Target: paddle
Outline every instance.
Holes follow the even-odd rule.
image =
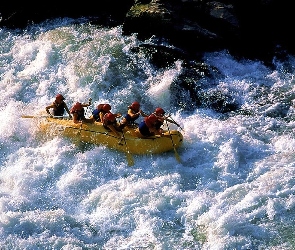
[[[171,114],[167,115],[169,116],[164,117],[165,120],[170,122],[176,125],[183,131],[184,131],[182,127],[171,117]],[[149,115],[143,111],[141,111],[141,115],[144,117],[148,117]]]
[[[122,137],[124,141],[125,146],[127,151],[126,157],[127,157],[128,164],[129,166],[133,166],[134,165],[134,161],[133,157],[129,151],[125,137],[123,130],[122,132]]]
[[[176,152],[176,148],[171,134],[168,124],[167,119],[166,121],[165,119],[166,123],[170,137],[172,144],[174,149],[175,155],[176,160],[180,163],[181,161],[180,157],[177,151]]]
[[[81,120],[81,123],[79,131],[79,135],[81,136],[81,132],[83,124],[83,120]]]
[[[45,115],[47,116],[43,115],[45,116],[41,116],[27,115],[22,115],[21,118],[62,118],[69,119],[69,117],[63,116],[53,116]]]
[[[168,119],[172,121],[171,122],[178,126],[183,132],[183,128],[170,116],[172,115],[168,115],[169,118]],[[166,120],[167,121],[167,117]]]

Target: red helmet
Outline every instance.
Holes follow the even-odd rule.
[[[97,107],[97,108],[99,111],[102,110],[102,109],[105,104],[99,104]]]
[[[56,96],[56,100],[60,101],[66,99],[62,96],[64,95],[58,94]]]
[[[139,110],[140,108],[140,103],[136,101],[132,103],[130,107],[135,110]]]
[[[146,125],[149,127],[152,127],[153,125],[158,119],[156,116],[157,115],[152,114],[150,115],[149,116],[145,118]]]
[[[116,118],[114,114],[112,113],[107,113],[104,117],[105,120],[107,121],[111,121],[111,122],[115,121]]]
[[[78,102],[73,106],[72,110],[76,111],[77,110],[82,110],[83,108],[82,104],[79,102]]]
[[[108,112],[111,110],[111,106],[108,104],[104,104],[102,108],[103,111]]]
[[[165,113],[165,112],[161,107],[160,109],[159,107],[155,109],[155,114],[158,115],[164,115]]]

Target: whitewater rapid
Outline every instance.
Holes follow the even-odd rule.
[[[270,69],[261,62],[248,60],[236,60],[224,50],[204,55],[204,62],[217,68],[225,77],[217,80],[215,89],[228,93],[236,99],[244,112],[221,115],[209,109],[200,108],[190,111],[180,109],[172,103],[171,84],[182,70],[180,61],[166,70],[155,70],[146,59],[136,60],[130,49],[140,43],[135,35],[126,37],[122,35],[121,27],[102,29],[84,22],[78,24],[72,20],[62,19],[29,27],[24,32],[0,29],[0,75],[1,114],[0,131],[0,249],[203,249],[294,249],[295,182],[294,159],[294,108],[292,104],[294,97],[294,74],[283,64],[275,61],[276,69]],[[43,136],[38,133],[38,119],[21,119],[21,114],[27,114],[41,116],[45,114],[45,107],[51,103],[57,93],[63,94],[69,106],[78,101],[86,103],[90,97],[95,102],[86,110],[88,117],[99,102],[109,102],[112,106],[112,110],[124,113],[128,105],[135,100],[140,101],[144,111],[151,111],[157,106],[163,107],[183,129],[184,143],[177,151],[182,163],[177,162],[174,151],[156,155],[133,156],[136,164],[130,168],[124,154],[102,146],[77,144],[67,138]],[[295,64],[291,56],[287,67],[293,69]],[[181,129],[171,123],[171,129]],[[284,106],[284,116],[279,115]]]

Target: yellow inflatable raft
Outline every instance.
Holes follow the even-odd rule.
[[[143,138],[138,136],[135,128],[125,127],[123,133],[119,132],[120,136],[119,136],[108,130],[106,130],[100,122],[90,123],[76,124],[71,120],[63,118],[57,118],[43,117],[39,124],[41,132],[50,135],[61,135],[77,140],[88,143],[91,143],[99,145],[103,145],[121,151],[132,154],[156,154],[168,151],[175,150],[183,143],[183,135],[177,130],[168,130],[161,136],[155,136]],[[24,118],[34,118],[31,116],[21,116]]]

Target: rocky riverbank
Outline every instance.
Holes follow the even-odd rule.
[[[52,1],[47,4],[39,4],[28,2],[17,4],[6,4],[0,8],[1,17],[0,26],[11,28],[25,28],[28,24],[41,22],[47,19],[59,17],[92,17],[93,23],[108,26],[122,25],[125,34],[137,33],[139,39],[145,39],[153,36],[163,39],[187,52],[193,57],[208,51],[213,51],[225,48],[238,57],[263,60],[270,64],[274,55],[283,57],[286,51],[291,54],[295,53],[294,38],[291,27],[291,2],[275,0],[222,0],[218,1],[198,0],[103,0],[96,2],[84,1],[80,3],[62,4],[56,1]]]

